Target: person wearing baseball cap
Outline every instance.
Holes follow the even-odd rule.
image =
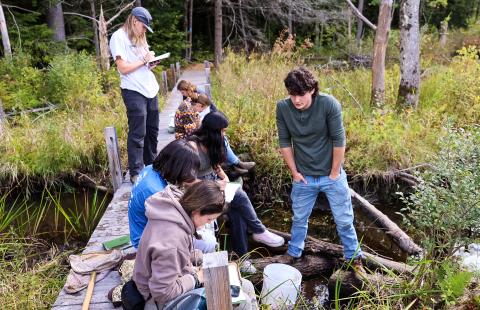
[[[148,10],[142,7],[134,7],[123,26],[113,33],[109,43],[111,53],[120,75],[120,85],[122,97],[126,107],[128,120],[128,136],[127,141],[128,163],[131,180],[133,184],[144,165],[151,165],[157,154],[157,140],[159,124],[159,112],[157,95],[159,90],[159,85],[151,69],[155,67],[148,64],[154,57],[154,53],[150,51],[146,38],[146,31],[153,32],[151,27],[152,17]]]

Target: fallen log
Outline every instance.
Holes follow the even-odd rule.
[[[307,255],[297,262],[293,262],[292,258],[286,255],[276,255],[276,256],[252,259],[251,261],[258,271],[247,278],[255,284],[263,281],[263,269],[268,265],[274,263],[280,263],[290,265],[298,269],[304,278],[315,276],[323,276],[327,277],[331,275],[337,264],[337,259],[318,255]]]
[[[328,287],[329,295],[331,300],[350,297],[360,291],[364,291],[371,294],[374,290],[384,289],[387,286],[391,286],[399,282],[398,279],[385,275],[376,273],[372,274],[364,273],[356,273],[352,271],[347,271],[339,269],[332,274],[328,282]],[[348,300],[344,301],[348,303]]]
[[[404,251],[410,255],[418,255],[423,253],[423,249],[414,242],[397,224],[392,221],[384,214],[376,208],[365,199],[353,190],[350,188],[351,196],[359,202],[363,210],[372,221],[374,223],[382,228],[386,229],[386,234],[390,236],[395,243]]]
[[[396,262],[364,251],[363,263],[371,270],[380,269],[388,269],[396,273],[403,274],[411,274],[413,271],[413,267],[401,262]],[[339,258],[343,258],[343,246],[331,243],[308,236],[307,237],[304,250],[305,254],[322,255],[326,255],[332,257]],[[287,240],[291,240],[291,235],[287,233],[268,228],[270,231],[283,237]]]

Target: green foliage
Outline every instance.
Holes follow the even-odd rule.
[[[102,90],[100,76],[97,66],[92,57],[83,52],[55,56],[50,64],[46,79],[47,93],[49,100],[55,103],[63,104],[70,108],[82,109],[88,104],[98,105],[101,101],[102,97]]]
[[[19,54],[11,60],[4,58],[0,60],[0,74],[3,78],[0,81],[0,98],[6,111],[11,110],[20,110],[38,107],[43,104],[43,88],[45,76],[42,70],[30,66],[31,62],[31,58],[27,55]]]
[[[442,139],[441,148],[434,162],[432,162],[433,168],[426,171],[421,175],[423,181],[410,196],[406,197],[407,206],[405,214],[409,214],[406,220],[407,224],[415,228],[426,248],[429,249],[433,258],[438,258],[451,253],[458,244],[466,243],[479,236],[478,218],[480,218],[480,172],[478,168],[480,164],[480,129],[476,127],[469,131],[451,129],[448,135]]]
[[[152,11],[154,33],[149,33],[147,37],[150,45],[150,49],[158,55],[167,52],[171,52],[171,57],[169,58],[169,62],[179,61],[183,59],[184,51],[186,44],[185,32],[178,30],[183,22],[183,8],[171,3],[169,4],[165,3],[161,11]]]
[[[441,291],[441,298],[448,304],[454,304],[459,297],[463,295],[466,287],[470,282],[472,275],[470,272],[464,271],[459,271],[458,265],[456,268],[450,261],[445,261],[440,267],[438,271],[438,285]]]

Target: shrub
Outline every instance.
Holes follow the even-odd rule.
[[[456,130],[451,129],[446,137],[442,141],[442,146],[433,164],[433,168],[424,172],[421,176],[423,181],[416,188],[415,192],[404,198],[407,204],[406,213],[406,223],[415,229],[425,248],[429,249],[433,259],[438,258],[451,254],[459,244],[469,242],[480,236],[480,226],[478,222],[480,215],[480,172],[478,168],[480,164],[480,130],[477,126],[470,132],[460,129]]]
[[[97,104],[101,102],[102,86],[101,76],[92,57],[83,52],[55,56],[51,62],[49,68],[46,78],[47,94],[50,101],[54,103],[61,104],[73,109],[83,109],[88,104]]]

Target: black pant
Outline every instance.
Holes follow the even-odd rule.
[[[145,165],[151,165],[157,154],[157,149],[159,125],[159,112],[157,95],[153,98],[148,98],[137,92],[122,88],[121,92],[127,110],[128,124],[129,128],[127,141],[128,163],[130,172],[130,176],[138,175]]]

